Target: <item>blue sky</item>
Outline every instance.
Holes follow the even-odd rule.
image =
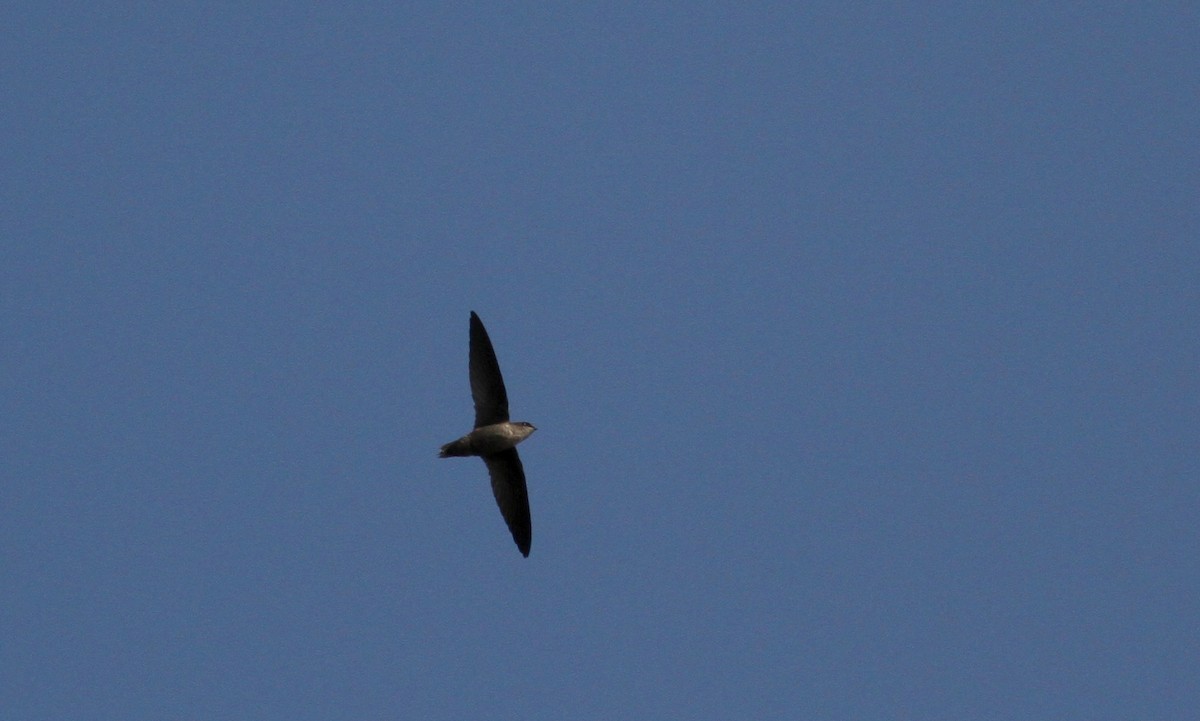
[[[1181,719],[1194,712],[1200,662],[1200,452],[1200,142],[1200,15],[1191,3],[879,3],[611,3],[595,6],[471,3],[44,4],[4,10],[0,47],[0,402],[0,706],[11,719],[1031,719]],[[534,520],[533,553],[523,560],[506,532],[477,459],[436,459],[437,448],[471,426],[466,337],[471,309],[489,326],[516,417],[541,429],[522,446]]]

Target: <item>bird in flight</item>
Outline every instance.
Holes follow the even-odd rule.
[[[526,482],[523,467],[515,446],[530,436],[536,429],[531,423],[510,421],[507,394],[494,350],[486,329],[473,310],[470,316],[469,376],[475,411],[474,429],[464,436],[441,447],[439,457],[480,456],[487,466],[495,499],[517,546],[523,556],[528,557],[531,543],[531,522]]]

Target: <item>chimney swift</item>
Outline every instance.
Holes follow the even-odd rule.
[[[480,456],[487,466],[495,499],[522,556],[528,557],[531,543],[531,524],[528,497],[523,467],[515,446],[537,430],[531,423],[510,421],[507,394],[493,347],[486,329],[473,310],[470,316],[470,347],[469,370],[471,390],[475,408],[474,429],[466,435],[441,447],[439,457]]]

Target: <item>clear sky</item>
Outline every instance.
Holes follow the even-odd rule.
[[[17,721],[460,719],[1048,719],[1190,719],[1200,696],[1200,19],[1196,3],[114,3],[46,2],[6,8],[0,21],[0,716]],[[472,309],[488,324],[517,418],[541,429],[521,446],[533,511],[533,553],[524,560],[507,534],[478,459],[436,459],[438,447],[471,427],[467,319]]]

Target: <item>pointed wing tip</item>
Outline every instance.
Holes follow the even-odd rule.
[[[529,556],[532,539],[532,531],[528,495],[523,467],[518,453],[514,447],[500,452],[482,457],[489,474],[493,495],[510,534],[520,553],[525,557]]]
[[[510,527],[510,531],[514,541],[519,551],[523,557],[528,558],[530,554],[532,538],[531,528],[527,521],[523,529],[519,523],[516,527]],[[528,510],[524,518],[528,519]],[[509,520],[506,516],[506,522]]]
[[[531,546],[531,534],[520,539],[516,533],[513,534],[513,539],[519,551],[523,557],[529,557]]]

